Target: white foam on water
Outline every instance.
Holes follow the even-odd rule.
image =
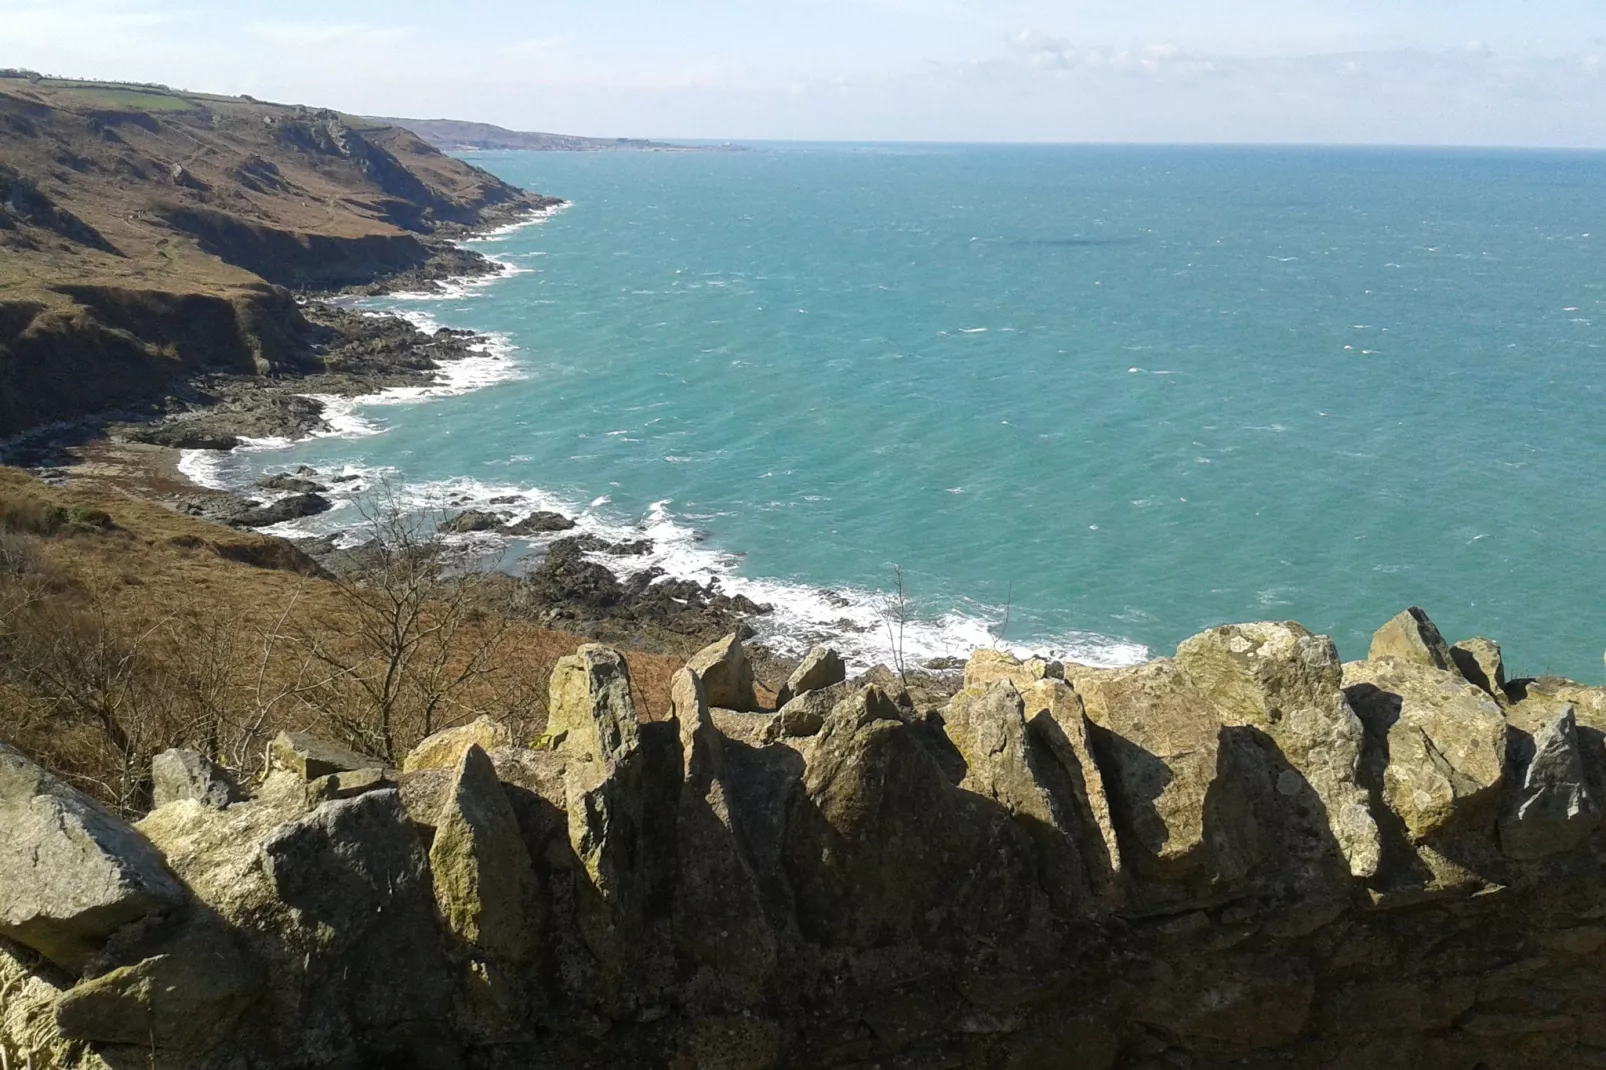
[[[526,217],[463,240],[456,244],[463,245],[470,245],[488,243],[502,240],[525,229],[538,226],[570,207],[572,202],[563,202],[531,213]]]
[[[213,489],[224,489],[222,472],[230,455],[224,451],[193,449],[181,450],[180,458],[176,467],[188,480],[198,486]]]
[[[760,641],[783,654],[800,656],[820,642],[833,645],[856,670],[895,662],[901,649],[904,664],[913,669],[934,658],[965,657],[979,647],[998,647],[1022,655],[1043,654],[1098,666],[1132,665],[1148,658],[1146,647],[1089,632],[1072,632],[1028,643],[1000,643],[993,630],[1006,616],[1004,608],[975,604],[959,610],[924,617],[914,603],[901,615],[895,593],[846,587],[829,590],[791,581],[743,576],[741,556],[705,544],[704,535],[671,510],[671,501],[654,502],[645,515],[633,522],[606,508],[612,501],[605,495],[584,504],[544,489],[460,477],[395,487],[398,506],[443,517],[470,509],[493,513],[512,523],[538,511],[559,512],[577,522],[573,530],[515,539],[491,532],[447,536],[448,543],[498,554],[518,542],[540,549],[565,536],[591,535],[608,542],[651,541],[652,551],[641,555],[587,554],[625,580],[651,569],[661,570],[666,578],[688,580],[774,607],[771,613],[751,620]],[[341,526],[331,514],[291,521],[266,530],[292,538],[322,534]],[[361,472],[362,480],[333,487],[348,507],[389,473],[348,465],[347,472]]]
[[[444,362],[434,371],[432,381],[422,385],[390,387],[373,394],[351,397],[329,394],[309,394],[305,396],[321,403],[327,429],[313,434],[313,438],[362,438],[384,433],[387,428],[357,411],[362,408],[415,403],[471,393],[496,384],[524,379],[527,374],[515,358],[518,349],[505,334],[489,333],[468,347],[472,355]],[[396,314],[429,334],[441,326],[428,313],[405,311]]]
[[[398,507],[442,515],[473,509],[494,513],[512,523],[538,511],[558,512],[576,520],[572,531],[515,539],[492,532],[447,536],[448,543],[499,551],[518,541],[539,548],[567,535],[593,535],[611,543],[650,540],[653,550],[642,555],[587,554],[626,580],[650,569],[660,569],[666,578],[690,580],[773,607],[771,613],[752,620],[760,641],[783,654],[800,656],[817,643],[830,643],[856,671],[901,660],[912,669],[934,658],[965,657],[980,647],[998,647],[1021,655],[1042,654],[1098,666],[1133,665],[1149,658],[1144,646],[1088,632],[1071,632],[1029,644],[1000,643],[993,629],[1007,616],[1004,608],[979,604],[933,616],[921,616],[916,605],[901,607],[895,593],[854,588],[822,589],[795,582],[744,576],[739,571],[743,557],[705,545],[704,535],[671,513],[669,500],[654,503],[643,518],[632,522],[604,510],[612,500],[603,495],[584,505],[544,489],[484,482],[470,477],[395,485],[393,469],[340,462],[318,472],[335,508],[318,516],[293,520],[261,530],[293,539],[344,531],[347,545],[362,541],[360,502],[376,488],[388,483]],[[368,407],[421,402],[464,394],[526,375],[514,358],[517,348],[505,335],[489,334],[471,347],[475,355],[442,364],[429,384],[390,388],[368,396],[306,395],[322,402],[327,429],[313,437],[358,439],[383,433],[387,428],[357,411]],[[199,485],[236,491],[250,487],[261,468],[252,455],[288,447],[289,439],[246,441],[234,452],[190,450],[182,454],[179,470]],[[449,300],[472,297],[491,283],[528,269],[498,259],[505,271],[494,275],[448,281],[440,291],[386,296],[389,301]],[[464,244],[494,241],[544,221],[566,205],[498,229]],[[429,333],[443,326],[431,314],[414,309],[389,309],[374,315],[396,314]],[[686,463],[692,458],[669,456],[669,463]],[[357,477],[335,483],[334,476]]]

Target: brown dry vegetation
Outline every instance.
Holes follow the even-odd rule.
[[[0,436],[160,397],[170,381],[210,370],[252,375],[293,374],[311,360],[311,331],[284,287],[341,287],[420,267],[441,251],[443,238],[549,203],[431,147],[407,131],[328,111],[150,88],[0,76]]]
[[[396,760],[428,732],[488,714],[506,720],[523,739],[534,740],[544,730],[546,685],[553,663],[583,640],[505,616],[476,586],[440,582],[427,545],[400,531],[390,568],[363,584],[332,581],[280,540],[218,528],[140,500],[121,500],[88,490],[51,488],[14,469],[0,469],[0,736],[125,813],[148,808],[150,757],[171,746],[192,746],[250,775],[260,772],[266,743],[281,729],[308,729]],[[677,658],[632,653],[630,660],[640,705],[647,717],[666,713],[669,678],[682,662]]]

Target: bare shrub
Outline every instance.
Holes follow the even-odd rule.
[[[125,813],[138,813],[149,806],[150,760],[155,754],[182,739],[163,666],[152,650],[160,627],[140,629],[116,614],[103,591],[92,591],[86,605],[36,605],[30,608],[27,629],[17,629],[10,642],[10,676],[26,688],[27,699],[18,732],[46,735],[61,774],[91,786],[97,794]]]
[[[905,577],[901,565],[893,564],[895,584],[894,592],[882,609],[882,617],[887,633],[895,670],[904,685],[908,686],[908,678],[905,654],[905,631],[910,618],[911,609],[906,590]]]
[[[303,629],[299,636],[306,651],[328,671],[323,679],[302,688],[297,694],[323,723],[352,744],[394,763],[413,744],[431,733],[508,703],[486,702],[473,685],[499,672],[498,657],[510,623],[507,616],[484,611],[477,593],[485,575],[454,556],[435,532],[434,518],[407,511],[387,487],[363,507],[372,544],[364,551],[368,566],[360,574],[336,579],[343,615],[336,628]],[[497,697],[525,699],[520,687]]]

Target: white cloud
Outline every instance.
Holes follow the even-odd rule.
[[[1238,42],[1223,30],[1201,35],[1178,14],[1176,26],[1124,39],[1109,32],[1114,10],[1134,6],[1154,15],[1164,0],[1075,0],[987,0],[815,0],[832,9],[887,9],[974,21],[963,47],[942,63],[878,40],[846,60],[834,53],[766,51],[737,30],[700,23],[679,40],[642,39],[586,13],[491,31],[409,8],[408,26],[351,16],[356,6],[328,0],[325,19],[238,19],[218,5],[188,7],[178,19],[170,0],[0,0],[0,65],[29,66],[55,73],[124,78],[379,114],[447,115],[520,127],[605,135],[709,138],[1299,141],[1606,145],[1606,43],[1581,34],[1574,55],[1513,59],[1517,44],[1499,37],[1500,51],[1452,36],[1442,49],[1270,48],[1252,25]],[[1002,29],[1016,15],[1028,29]],[[1074,23],[1076,37],[1053,29]]]
[[[1132,49],[1116,49],[1108,47],[1078,47],[1068,40],[1039,30],[1026,29],[1015,32],[1010,42],[1012,49],[1031,67],[1048,70],[1076,70],[1133,74],[1188,76],[1207,73],[1217,68],[1218,59],[1190,52],[1173,43],[1155,43]]]
[[[248,31],[250,35],[270,45],[282,48],[361,48],[370,47],[391,48],[413,37],[413,31],[410,27],[308,22],[259,22],[249,24]]]
[[[20,49],[54,45],[77,38],[92,46],[116,35],[163,27],[176,21],[171,13],[147,9],[119,0],[0,0],[0,49]]]

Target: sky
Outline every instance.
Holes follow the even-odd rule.
[[[374,115],[472,119],[515,128],[591,135],[726,140],[1014,141],[1310,143],[1606,147],[1606,0],[629,0],[278,0],[272,3],[199,3],[188,0],[0,0],[0,64],[71,76],[145,81]]]

